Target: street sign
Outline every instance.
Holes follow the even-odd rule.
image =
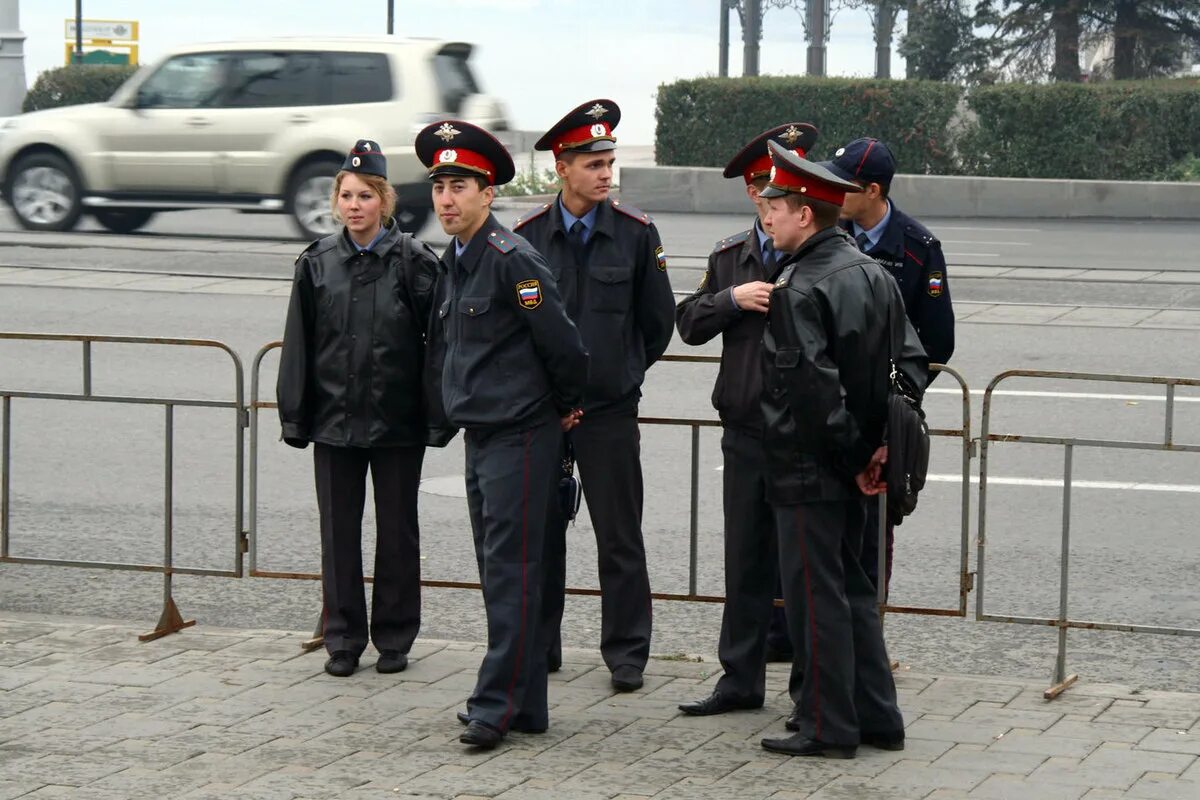
[[[115,41],[138,41],[138,22],[130,20],[82,20],[82,34],[84,39]],[[74,19],[65,19],[65,39],[72,40],[76,39],[76,24]]]
[[[83,48],[83,56],[81,61],[75,62],[74,42],[66,42],[65,47],[65,64],[80,63],[87,65],[134,65],[138,63],[137,56],[138,46],[126,44],[85,44]]]

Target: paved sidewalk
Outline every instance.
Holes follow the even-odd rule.
[[[683,717],[675,704],[707,694],[720,671],[715,663],[652,659],[642,692],[614,696],[597,654],[573,650],[551,684],[552,726],[543,736],[513,734],[494,752],[471,751],[456,742],[461,728],[453,717],[472,687],[481,646],[419,640],[408,671],[391,677],[374,673],[371,653],[352,679],[334,679],[322,674],[323,653],[302,654],[299,633],[196,628],[140,645],[135,627],[0,612],[0,798],[283,798],[505,798],[560,800],[606,798],[830,800],[995,798],[1077,800],[1200,798],[1200,695],[1136,691],[1113,685],[1077,685],[1053,703],[1041,700],[1041,686],[1014,681],[901,673],[897,678],[909,733],[906,751],[892,753],[863,748],[855,761],[791,759],[762,751],[759,738],[783,733],[785,670],[773,664],[766,709],[706,718]]]

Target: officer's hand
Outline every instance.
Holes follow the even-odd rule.
[[[764,313],[768,312],[770,295],[773,289],[773,284],[760,281],[753,281],[736,286],[733,290],[734,301],[738,308],[743,310]]]
[[[583,413],[583,409],[574,409],[560,419],[561,430],[565,432],[569,431],[579,423]]]
[[[872,456],[866,468],[855,477],[855,481],[862,493],[867,496],[876,496],[884,492],[887,488],[883,473],[883,466],[887,463],[888,449],[886,445],[878,448]]]

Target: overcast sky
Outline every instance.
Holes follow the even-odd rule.
[[[477,45],[474,67],[483,89],[506,102],[514,128],[544,130],[574,106],[592,97],[610,97],[622,106],[622,119],[617,135],[628,144],[651,144],[654,133],[654,94],[659,83],[717,73],[719,0],[395,0],[397,34],[469,41]],[[84,19],[137,20],[140,24],[141,61],[148,64],[173,46],[198,42],[278,36],[386,34],[387,0],[83,0]],[[64,20],[74,15],[74,0],[20,0],[20,23],[25,35],[26,77],[30,85],[41,70],[61,65],[64,58]],[[870,19],[865,11],[845,11],[836,16],[827,57],[830,75],[869,76],[873,71],[874,44]],[[802,74],[805,68],[805,45],[799,12],[784,8],[766,13],[761,59],[762,74]],[[742,56],[737,17],[732,15],[731,72],[740,75]],[[903,59],[893,56],[893,73],[903,75]]]

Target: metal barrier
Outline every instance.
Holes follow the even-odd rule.
[[[1043,692],[1046,699],[1054,699],[1078,679],[1076,674],[1066,675],[1067,630],[1074,628],[1187,636],[1200,636],[1200,629],[1075,620],[1070,619],[1068,606],[1071,496],[1074,447],[1083,447],[1182,452],[1200,452],[1200,444],[1179,444],[1173,440],[1175,392],[1177,386],[1200,386],[1200,379],[1195,379],[1029,370],[1010,370],[997,375],[989,384],[984,394],[981,428],[977,570],[978,578],[975,616],[977,620],[1048,626],[1058,629],[1058,646],[1053,685]],[[1059,615],[1055,618],[989,614],[984,612],[985,596],[986,513],[989,448],[992,442],[1012,442],[1057,445],[1064,447],[1064,471],[1061,550],[1060,554]],[[1165,434],[1161,441],[1139,441],[1027,435],[990,432],[993,392],[1000,383],[1013,377],[1165,386]]]
[[[101,569],[160,572],[164,575],[162,613],[154,630],[138,638],[144,641],[152,640],[195,624],[183,619],[172,596],[172,575],[177,574],[241,577],[244,534],[242,530],[243,512],[244,438],[242,434],[246,424],[243,366],[237,354],[224,343],[212,340],[151,337],[0,332],[0,340],[55,342],[78,342],[82,344],[82,393],[22,391],[0,388],[2,431],[0,435],[0,563],[40,564]],[[13,398],[129,404],[161,405],[164,409],[164,500],[163,559],[161,564],[129,563],[11,556],[10,544],[11,406]],[[236,412],[235,436],[236,446],[235,485],[234,566],[228,570],[178,566],[173,563],[174,412],[176,407],[231,408]],[[228,354],[234,366],[234,401],[220,401],[186,398],[166,398],[95,394],[92,390],[92,346],[96,343],[108,343],[207,348],[216,348]]]

